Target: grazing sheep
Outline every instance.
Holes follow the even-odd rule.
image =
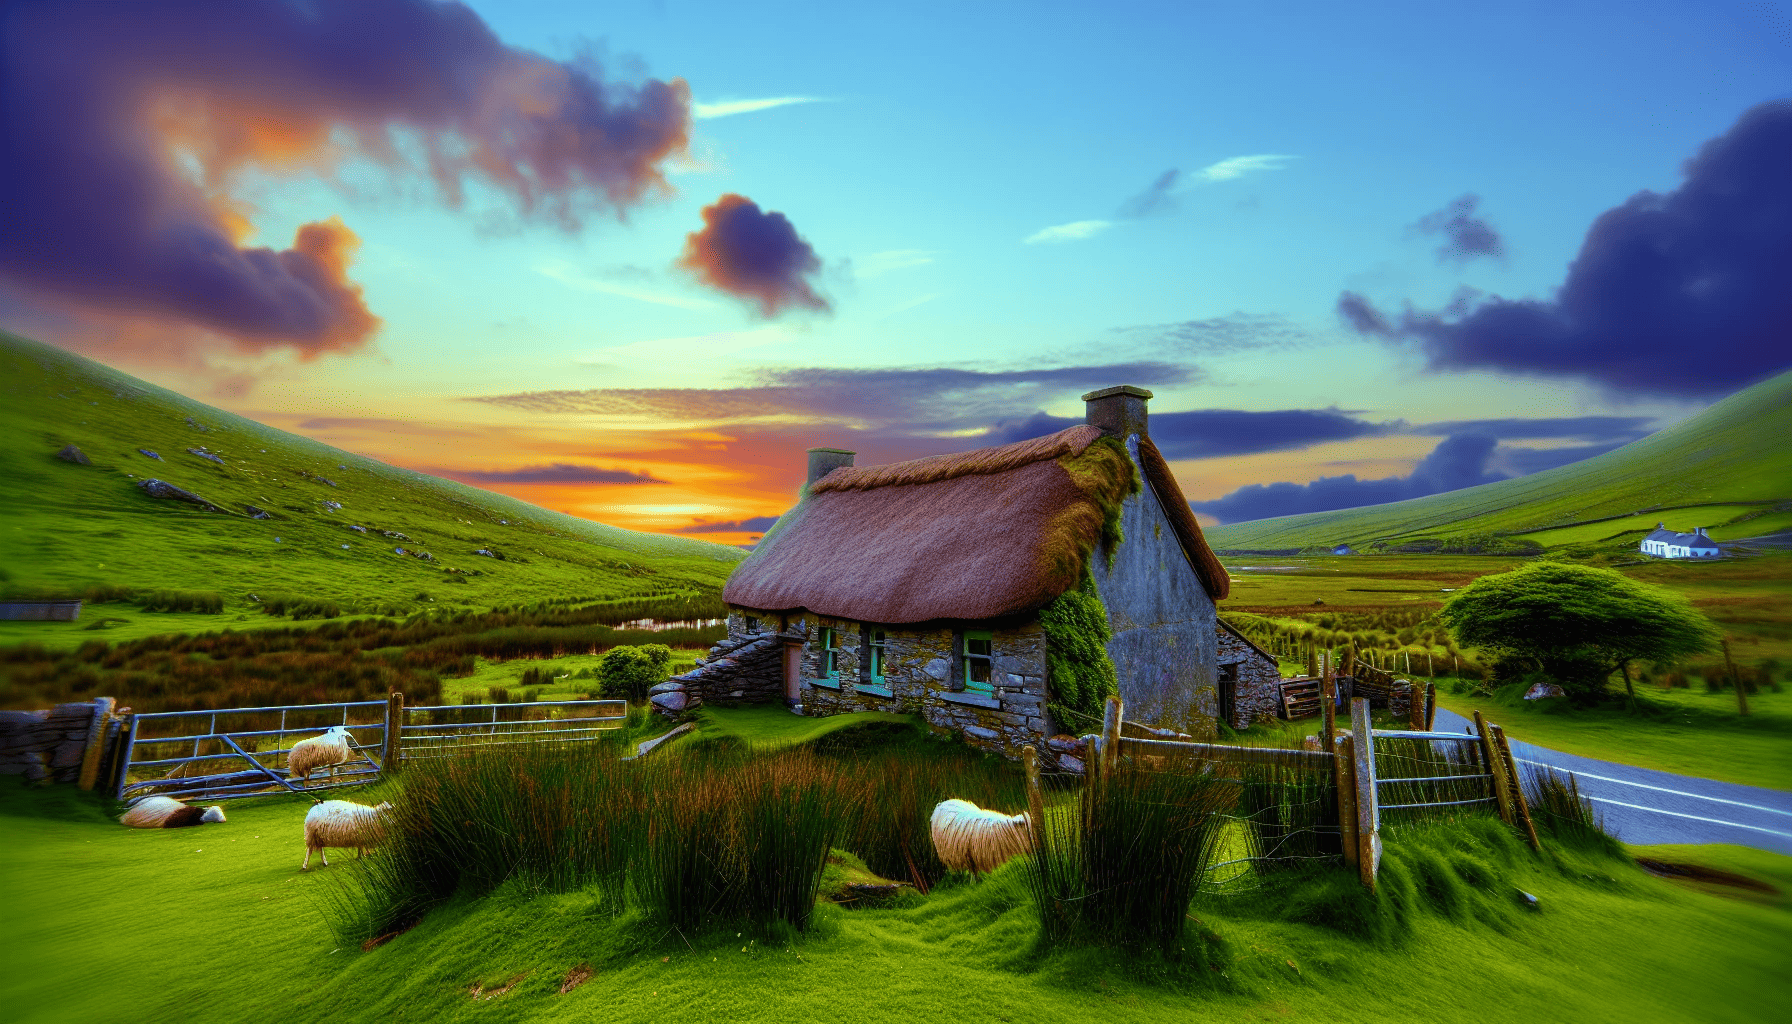
[[[1030,851],[1032,847],[1029,816],[1025,814],[1005,815],[995,811],[981,809],[967,800],[949,799],[937,805],[930,818],[931,833],[938,857],[949,870],[982,873],[991,871],[1013,857]]]
[[[223,808],[215,805],[207,808],[188,805],[171,797],[153,796],[141,800],[120,817],[121,824],[135,828],[174,828],[198,826],[203,823],[220,823],[226,820]]]
[[[345,726],[329,728],[323,735],[302,740],[294,744],[287,756],[287,765],[290,778],[302,781],[309,781],[311,774],[318,769],[327,767],[333,780],[336,766],[347,762],[351,756],[350,736]]]
[[[377,845],[384,837],[384,814],[392,806],[388,801],[372,807],[347,801],[318,801],[308,812],[305,821],[305,840],[307,851],[300,870],[307,870],[312,852],[319,852],[324,866],[328,866],[327,847],[356,848],[359,856],[364,855],[367,848]]]

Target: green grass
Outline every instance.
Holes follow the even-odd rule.
[[[0,586],[77,592],[95,582],[140,589],[221,590],[226,611],[215,616],[144,613],[123,604],[83,612],[128,619],[128,625],[84,635],[111,638],[242,625],[238,613],[258,618],[253,592],[283,592],[340,602],[344,611],[531,604],[547,600],[715,591],[744,554],[735,548],[688,539],[631,532],[542,509],[502,495],[387,465],[229,414],[53,347],[0,333],[0,477]],[[188,489],[227,510],[209,513],[187,503],[149,498],[135,484],[151,476]],[[0,643],[31,639],[60,640],[83,624],[6,623]],[[87,467],[57,460],[53,455],[72,442],[93,461]],[[223,466],[187,453],[201,445],[222,456]],[[434,562],[392,553],[394,547],[428,551]],[[266,509],[273,519],[249,519],[246,503]],[[477,556],[480,548],[496,549],[508,560]],[[162,462],[137,454],[138,447],[159,452]],[[410,540],[387,539],[379,531],[403,532]]]
[[[508,689],[512,700],[517,700],[524,687],[520,679],[530,668],[545,671],[558,678],[551,685],[528,687],[539,690],[538,700],[574,700],[600,685],[594,677],[574,678],[582,670],[594,670],[602,654],[590,655],[566,655],[550,659],[521,658],[502,660],[478,658],[476,670],[469,676],[444,679],[442,689],[444,703],[458,704],[474,694],[485,700],[490,688],[496,686]],[[677,675],[694,668],[696,658],[704,654],[703,649],[674,649],[669,669],[670,675]]]
[[[755,706],[736,708],[702,708],[696,712],[697,729],[694,739],[707,743],[740,743],[758,750],[772,750],[808,744],[844,730],[870,729],[876,731],[922,730],[925,726],[918,716],[881,712],[862,712],[817,718],[794,715],[782,706]]]
[[[1728,398],[1688,420],[1595,458],[1523,477],[1407,501],[1355,509],[1290,516],[1221,526],[1205,531],[1215,549],[1234,551],[1297,550],[1311,546],[1349,543],[1360,552],[1379,542],[1393,546],[1418,541],[1582,526],[1590,520],[1621,516],[1665,521],[1679,528],[1709,524],[1705,510],[1671,511],[1680,506],[1733,505],[1749,501],[1768,509],[1792,499],[1792,448],[1783,440],[1792,429],[1792,373],[1785,373]],[[1768,532],[1763,519],[1736,536]]]
[[[1782,901],[1726,895],[1651,877],[1618,862],[1568,858],[1557,868],[1518,856],[1478,901],[1495,909],[1516,885],[1541,897],[1542,913],[1417,914],[1410,937],[1396,945],[1357,940],[1270,907],[1261,915],[1203,907],[1197,913],[1231,959],[1223,977],[1195,980],[1156,961],[1097,949],[1042,956],[1033,951],[1038,926],[1014,865],[978,885],[956,884],[888,910],[822,909],[811,935],[787,946],[729,932],[682,936],[643,930],[636,919],[613,917],[589,891],[527,899],[515,891],[449,903],[414,929],[367,953],[336,942],[319,909],[327,888],[356,867],[347,853],[329,869],[300,874],[302,800],[235,802],[227,824],[169,832],[125,830],[105,820],[100,804],[63,790],[29,791],[0,779],[0,813],[10,844],[0,874],[8,921],[8,968],[0,977],[0,1003],[17,1022],[389,1021],[974,1021],[1080,1019],[1124,1022],[1289,1020],[1532,1021],[1764,1021],[1778,1019],[1787,995],[1783,952],[1792,946],[1792,914]],[[1709,864],[1792,886],[1792,859],[1728,847],[1650,848],[1660,859]],[[591,980],[565,996],[557,991],[567,971],[580,963],[595,969]],[[493,987],[520,975],[516,988],[490,1000],[469,997],[473,983]]]
[[[1511,738],[1578,755],[1669,772],[1779,789],[1792,789],[1792,692],[1759,692],[1749,696],[1751,716],[1739,717],[1734,691],[1709,693],[1696,681],[1691,688],[1666,690],[1651,686],[1637,689],[1645,711],[1634,715],[1619,704],[1589,708],[1539,707],[1514,695],[1509,699],[1454,695],[1439,687],[1439,705],[1468,717],[1477,708],[1503,727]]]
[[[1620,540],[1634,549],[1646,534],[1653,531],[1659,522],[1673,520],[1671,527],[1681,532],[1690,532],[1694,526],[1709,526],[1760,511],[1760,505],[1702,505],[1696,508],[1641,514],[1620,519],[1525,533],[1524,537],[1550,548],[1566,545]],[[1710,531],[1715,538],[1721,540],[1755,536],[1763,532],[1771,532],[1785,514],[1771,513],[1766,516]]]

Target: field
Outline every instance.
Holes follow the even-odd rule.
[[[961,878],[888,909],[849,910],[825,903],[812,930],[798,938],[732,928],[677,935],[610,907],[595,890],[532,896],[517,885],[447,902],[413,929],[367,951],[334,937],[325,914],[336,887],[363,867],[341,850],[330,868],[299,872],[304,801],[283,797],[232,803],[227,824],[177,831],[127,831],[108,821],[106,804],[66,788],[29,790],[0,779],[0,815],[12,850],[0,866],[12,952],[0,985],[0,1003],[17,1022],[492,1020],[517,1021],[904,1021],[925,1020],[1308,1021],[1403,1019],[1438,1021],[1625,1020],[1776,1020],[1785,991],[1783,952],[1792,942],[1792,859],[1730,847],[1651,848],[1652,857],[1740,872],[1779,887],[1778,893],[1660,880],[1621,860],[1558,852],[1552,862],[1468,846],[1447,855],[1496,865],[1479,890],[1422,896],[1404,936],[1380,942],[1285,914],[1273,901],[1249,906],[1204,897],[1193,907],[1200,931],[1225,957],[1212,972],[1113,949],[1045,946],[1016,862],[977,884]],[[1443,854],[1394,844],[1388,857],[1417,864]],[[761,735],[771,724],[740,719],[715,725]],[[1537,895],[1542,913],[1519,910],[1514,888]],[[561,993],[577,968],[590,972],[584,984]]]
[[[128,621],[100,634],[126,636],[254,624],[263,599],[294,593],[356,611],[405,615],[419,610],[531,605],[544,601],[715,592],[744,552],[723,545],[626,531],[538,508],[505,496],[387,465],[232,415],[49,346],[0,333],[0,476],[0,587],[27,592],[76,595],[95,584],[144,591],[165,588],[221,594],[224,611],[201,627],[191,615],[141,612],[127,605],[86,611],[81,627],[100,615]],[[220,510],[148,496],[137,484],[152,477],[194,492]],[[69,628],[6,622],[0,643],[57,635]],[[91,466],[60,461],[55,453],[72,442],[91,460]],[[251,504],[270,517],[250,518]]]
[[[1299,550],[1348,543],[1361,552],[1379,545],[1391,550],[1407,545],[1484,544],[1492,540],[1535,540],[1545,546],[1594,541],[1664,519],[1673,528],[1688,532],[1693,526],[1720,526],[1719,539],[1758,536],[1787,528],[1792,508],[1792,447],[1784,442],[1792,428],[1792,375],[1790,371],[1728,398],[1688,420],[1600,456],[1536,474],[1398,503],[1224,525],[1205,531],[1210,544],[1223,553]],[[1757,521],[1723,526],[1742,515],[1756,515]],[[1634,550],[1636,539],[1618,538]]]

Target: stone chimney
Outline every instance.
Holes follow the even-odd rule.
[[[1695,527],[1695,536],[1702,537],[1707,537],[1706,528],[1701,526],[1702,527]]]
[[[1147,401],[1154,396],[1150,391],[1130,385],[1121,385],[1091,392],[1083,396],[1086,406],[1086,423],[1100,427],[1105,434],[1123,439],[1132,434],[1148,437],[1147,416]]]
[[[855,452],[841,449],[823,448],[808,449],[808,470],[805,489],[813,485],[832,470],[843,467],[853,467]]]

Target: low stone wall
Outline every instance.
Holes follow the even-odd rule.
[[[106,728],[112,721],[112,698],[100,698],[94,701],[59,704],[48,710],[24,711],[0,711],[0,774],[25,776],[28,781],[79,782],[84,757],[90,744],[98,744],[104,753],[106,741],[116,730]]]
[[[782,700],[783,674],[781,656],[784,640],[775,632],[748,633],[731,629],[729,637],[711,648],[706,658],[694,669],[651,687],[650,701],[662,714],[675,715],[705,704],[728,706],[771,703]]]

